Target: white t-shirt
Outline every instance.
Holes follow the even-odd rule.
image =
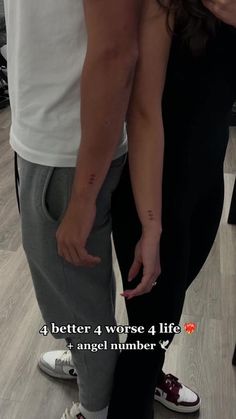
[[[52,166],[71,167],[75,166],[81,137],[80,116],[80,79],[87,46],[87,37],[82,0],[5,0],[5,8],[7,32],[9,93],[12,113],[12,122],[10,136],[10,143],[13,149],[23,158],[34,163]],[[124,128],[119,145],[114,158],[118,158],[127,151],[127,140]]]

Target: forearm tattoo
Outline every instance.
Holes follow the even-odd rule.
[[[89,178],[89,184],[92,185],[94,184],[96,177],[96,175],[95,174],[91,174]]]
[[[152,210],[148,210],[148,217],[150,221],[153,221],[155,218]]]

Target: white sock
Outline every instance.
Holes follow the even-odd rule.
[[[85,418],[86,419],[105,419],[107,418],[108,410],[108,406],[105,408],[101,410],[93,412],[91,411],[89,411],[83,407],[81,403],[80,402],[79,407],[81,413]]]

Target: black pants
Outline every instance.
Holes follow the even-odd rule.
[[[185,297],[186,291],[201,269],[208,255],[214,241],[218,228],[222,212],[224,195],[223,165],[227,143],[227,135],[217,142],[216,138],[209,139],[207,144],[202,141],[184,141],[180,144],[166,144],[163,183],[163,232],[161,242],[161,261],[162,273],[158,279],[157,284],[149,294],[126,301],[126,304],[130,325],[143,325],[146,330],[153,325],[157,325],[162,322],[179,324]],[[160,339],[172,341],[174,334],[162,335],[158,334],[154,336],[147,334],[129,335],[127,342],[150,342],[157,343],[157,349],[153,351],[123,351],[119,358],[115,375],[113,392],[110,405],[108,419],[115,419],[120,418],[127,419],[151,419],[153,414],[153,399],[155,386],[160,379],[165,356],[165,352],[158,343]],[[128,272],[133,260],[134,248],[141,234],[141,227],[136,211],[129,178],[128,163],[125,168],[119,185],[113,197],[112,210],[114,243],[125,289],[133,287],[139,282],[140,275],[132,285],[127,282]]]

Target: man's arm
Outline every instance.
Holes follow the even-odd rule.
[[[121,135],[130,97],[138,54],[138,31],[142,0],[84,0],[84,9],[88,38],[88,47],[81,80],[81,124],[82,134],[78,160],[76,169],[71,198],[66,214],[57,232],[58,251],[67,261],[77,265],[91,265],[99,263],[99,259],[88,254],[85,248],[86,242],[94,221],[96,210],[96,199],[112,160]]]
[[[138,32],[141,4],[140,0],[84,0],[84,6],[88,37],[88,47],[81,80],[81,121],[82,135],[77,172],[78,176],[74,184],[74,190],[75,196],[88,193],[95,201],[121,137],[131,91],[135,68],[138,56]],[[92,188],[88,187],[90,175],[95,175],[95,180]]]

